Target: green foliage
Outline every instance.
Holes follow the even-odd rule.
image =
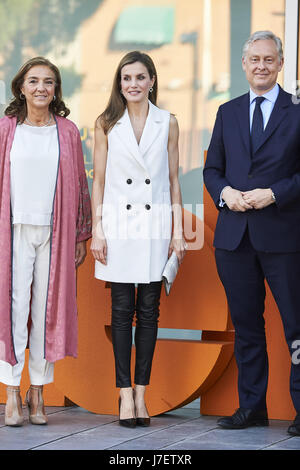
[[[59,60],[66,51],[68,46],[75,38],[79,28],[85,20],[92,16],[104,0],[0,0],[0,57],[3,64],[0,68],[0,79],[4,80],[8,89],[12,78],[23,63],[31,57],[39,55],[46,56],[51,53],[57,55],[58,50],[60,54]],[[82,76],[76,73],[73,67],[63,68],[63,83],[64,95],[70,96],[81,86]]]
[[[62,79],[63,89],[63,97],[66,98],[71,97],[75,92],[77,90],[81,87],[81,83],[83,78],[83,74],[77,74],[73,66],[71,67],[59,67]]]
[[[22,0],[22,2],[19,0],[1,0],[0,5],[0,53],[6,47],[11,48],[12,46],[11,42],[18,33],[18,31],[22,30],[27,29],[30,22],[30,13],[34,6],[35,0]]]

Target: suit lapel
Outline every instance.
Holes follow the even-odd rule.
[[[249,99],[250,101],[249,93],[241,96],[239,100],[236,101],[237,106],[236,107],[236,111],[241,134],[245,147],[247,151],[247,156],[251,159],[250,133],[250,129],[249,106]]]
[[[290,103],[290,95],[284,91],[280,86],[278,96],[266,127],[264,132],[260,143],[256,150],[256,153],[260,149],[263,144],[267,141],[287,115],[287,109]]]
[[[267,125],[263,134],[262,140],[257,148],[256,147],[255,153],[260,149],[263,144],[267,141],[287,115],[287,109],[290,104],[290,95],[283,90],[279,86],[279,93]],[[243,141],[247,150],[247,154],[251,159],[250,131],[249,106],[250,105],[249,100],[249,93],[241,96],[237,102],[236,111],[239,124]]]

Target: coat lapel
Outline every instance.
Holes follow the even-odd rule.
[[[290,95],[282,90],[280,86],[278,96],[266,127],[261,141],[259,146],[257,147],[256,152],[260,149],[262,145],[266,142],[278,127],[283,120],[287,114],[287,109],[290,103]]]
[[[140,153],[144,156],[151,145],[157,138],[161,130],[161,124],[162,120],[160,110],[154,105],[149,101],[149,110],[148,115],[142,135],[140,140],[139,149]]]
[[[137,161],[145,169],[145,164],[141,155],[137,141],[135,136],[133,130],[130,120],[127,108],[126,108],[124,113],[122,117],[117,122],[115,126],[116,132],[130,153]]]
[[[162,120],[158,108],[149,101],[149,110],[139,145],[137,142],[131,123],[127,108],[125,110],[123,115],[116,124],[115,128],[118,135],[128,150],[141,166],[148,171],[144,157],[151,144],[154,142],[161,130],[161,126],[160,124]]]
[[[245,147],[247,151],[247,155],[250,160],[251,156],[250,135],[250,129],[249,106],[249,93],[241,96],[239,100],[236,101],[237,106],[236,107],[236,112],[241,134]]]
[[[287,93],[280,87],[278,96],[266,127],[261,141],[255,152],[256,153],[261,147],[270,137],[278,127],[279,125],[287,115],[287,109],[290,103],[290,95]],[[249,108],[249,93],[241,96],[239,100],[235,103],[237,104],[236,108],[237,116],[242,136],[249,158],[251,158],[250,131]]]

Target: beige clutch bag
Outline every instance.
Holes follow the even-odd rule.
[[[174,250],[173,252],[166,263],[162,276],[166,294],[168,296],[178,271],[179,265],[178,259],[176,254]]]

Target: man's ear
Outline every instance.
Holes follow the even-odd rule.
[[[284,59],[282,56],[279,66],[279,71],[281,71],[283,67],[284,63]]]
[[[245,72],[245,57],[242,57],[242,67]]]

